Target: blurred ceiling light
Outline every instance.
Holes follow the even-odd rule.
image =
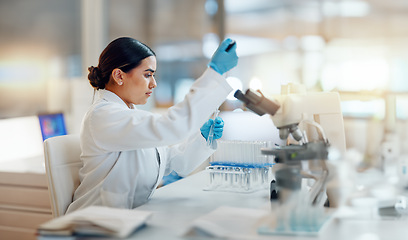
[[[259,78],[255,77],[254,77],[250,80],[249,85],[249,87],[254,90],[262,90],[262,82]]]
[[[326,16],[333,17],[337,16],[344,17],[362,17],[366,16],[370,13],[371,9],[371,8],[370,4],[365,1],[357,0],[344,0],[342,1],[327,1],[323,2],[322,10],[324,15]]]
[[[240,90],[242,90],[243,85],[241,80],[239,78],[233,77],[227,77],[227,79],[226,79],[229,84],[233,89],[233,90],[227,97],[228,100],[236,100],[236,98],[234,96],[235,91],[239,89]]]

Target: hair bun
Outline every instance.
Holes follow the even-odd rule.
[[[90,82],[90,83],[94,88],[99,89],[104,89],[105,87],[105,83],[102,82],[102,78],[100,69],[98,67],[94,67],[92,66],[88,68],[89,74],[88,73],[88,78]]]

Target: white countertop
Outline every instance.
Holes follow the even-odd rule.
[[[165,239],[169,240],[174,239],[215,239],[200,237],[186,237],[182,234],[188,230],[191,223],[196,219],[216,209],[221,206],[226,206],[242,208],[265,209],[269,208],[269,194],[268,190],[260,191],[253,193],[238,193],[226,192],[204,191],[203,189],[208,182],[208,176],[206,172],[201,172],[156,190],[151,200],[146,204],[137,209],[153,212],[152,218],[147,222],[147,226],[133,234],[132,239]],[[250,239],[323,239],[372,240],[389,239],[396,240],[408,238],[408,218],[383,218],[376,216],[343,215],[343,217],[333,218],[321,232],[317,237],[298,236],[258,235]]]

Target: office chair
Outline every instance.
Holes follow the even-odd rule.
[[[81,150],[78,135],[64,135],[46,139],[44,142],[45,166],[47,178],[49,195],[50,197],[53,218],[64,215],[69,205],[72,201],[74,192],[79,184],[79,170],[82,166],[82,163],[80,159]]]

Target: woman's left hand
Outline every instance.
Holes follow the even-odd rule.
[[[213,139],[218,139],[222,137],[224,122],[221,117],[216,117],[215,120],[214,130],[214,134]],[[210,119],[200,128],[202,136],[206,139],[207,139],[212,125],[214,124],[214,120],[212,119]]]

